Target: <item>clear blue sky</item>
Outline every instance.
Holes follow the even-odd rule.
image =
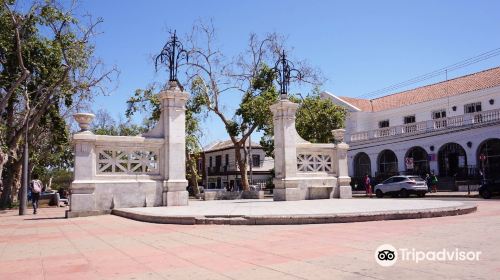
[[[117,90],[109,96],[101,96],[96,99],[93,109],[106,108],[115,117],[124,114],[127,98],[133,94],[135,89],[142,88],[155,81],[163,81],[167,79],[166,71],[155,73],[151,57],[160,51],[167,39],[169,27],[186,34],[196,20],[213,20],[217,29],[221,49],[231,55],[236,54],[246,46],[249,33],[264,34],[270,32],[277,32],[288,36],[288,45],[294,49],[291,57],[307,60],[311,65],[319,68],[328,79],[322,88],[338,95],[357,96],[430,72],[462,60],[500,47],[500,1],[427,0],[411,1],[287,1],[283,0],[233,1],[226,0],[212,1],[171,1],[83,0],[81,10],[103,18],[105,22],[99,27],[103,34],[96,39],[97,54],[109,65],[117,65],[121,72]],[[205,132],[204,143],[228,138],[218,118],[210,117],[205,120],[204,128]],[[500,56],[450,73],[450,78],[500,65]],[[422,83],[427,84],[445,79],[444,75]],[[235,106],[233,99],[226,99],[228,107]]]

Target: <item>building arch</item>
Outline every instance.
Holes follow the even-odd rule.
[[[354,167],[354,177],[358,178],[362,178],[365,174],[367,174],[371,176],[371,162],[369,157],[366,153],[362,152],[360,152],[355,155],[353,169]]]
[[[500,177],[500,139],[496,138],[491,138],[482,142],[479,146],[477,152],[477,158],[478,166],[485,174],[486,178],[496,177]],[[484,155],[485,159],[483,162],[481,159],[481,155]]]
[[[408,168],[408,167],[405,163],[406,170],[408,173],[420,175],[424,175],[429,172],[430,168],[429,167],[429,163],[428,154],[425,149],[419,146],[414,146],[408,150],[405,156],[405,161],[408,157],[413,159],[413,168]]]
[[[398,174],[398,160],[396,154],[391,150],[387,149],[380,152],[378,158],[377,162],[378,168],[378,174],[384,177]]]
[[[465,150],[459,143],[450,142],[441,146],[438,153],[438,158],[439,176],[455,176],[460,175],[467,170],[467,158]]]

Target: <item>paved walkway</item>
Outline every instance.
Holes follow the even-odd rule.
[[[475,211],[475,203],[469,202],[407,199],[334,199],[287,201],[273,201],[272,199],[236,200],[190,201],[188,206],[170,207],[159,207],[125,208],[113,210],[113,214],[138,220],[162,223],[198,224],[214,223],[256,225],[269,224],[332,223],[337,222],[354,222],[372,220],[402,219],[427,217],[444,216],[470,213]]]
[[[477,200],[479,211],[466,215],[426,219],[387,221],[340,224],[269,226],[172,225],[144,223],[109,215],[82,218],[64,219],[64,209],[51,208],[41,209],[39,215],[18,216],[16,211],[0,212],[0,279],[73,279],[268,279],[498,279],[500,271],[500,200]],[[418,250],[478,250],[482,252],[480,261],[424,261],[419,263],[398,261],[393,267],[381,267],[374,261],[374,249],[387,242],[398,248],[414,248]]]

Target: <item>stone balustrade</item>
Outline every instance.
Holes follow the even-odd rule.
[[[75,120],[79,123],[81,131],[73,135],[73,144],[75,148],[75,157],[74,180],[71,185],[71,206],[66,216],[71,217],[109,213],[112,209],[126,207],[169,206],[179,206],[188,204],[187,181],[185,175],[185,103],[189,97],[188,93],[182,91],[176,82],[170,82],[167,89],[161,91],[158,95],[161,102],[161,115],[156,127],[141,136],[119,136],[95,135],[88,129],[94,115],[82,113],[75,114]]]
[[[279,201],[286,200],[322,199],[331,198],[350,198],[352,195],[347,167],[347,153],[348,145],[343,142],[345,130],[341,129],[332,131],[337,144],[327,143],[323,144],[311,143],[301,138],[298,134],[295,127],[295,115],[298,105],[286,99],[282,99],[270,107],[273,113],[275,153],[275,176],[273,180],[275,187],[273,194],[275,200]]]
[[[321,144],[305,143],[301,143],[297,145],[297,173],[301,175],[316,174],[328,174],[336,176],[334,158],[335,160],[335,144]]]
[[[163,206],[162,195],[163,188],[161,167],[165,164],[159,155],[164,143],[164,139],[147,138],[138,136],[114,136],[96,135],[88,133],[78,133],[73,136],[73,143],[75,147],[75,161],[74,180],[71,186],[71,216],[79,216],[106,213],[115,208],[124,207],[151,206]]]
[[[456,116],[451,117],[420,122],[391,127],[377,129],[375,130],[365,131],[354,133],[350,135],[350,143],[372,140],[381,140],[388,137],[412,135],[422,133],[428,133],[448,129],[453,129],[465,126],[473,126],[482,125],[494,122],[500,122],[500,109],[492,110]]]

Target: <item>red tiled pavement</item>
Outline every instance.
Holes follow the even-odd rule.
[[[269,226],[166,225],[143,223],[109,215],[83,218],[63,219],[64,209],[49,208],[41,209],[38,215],[17,216],[17,211],[0,211],[0,279],[86,279],[267,279],[444,279],[497,279],[500,268],[500,200],[477,200],[479,207],[476,213],[460,216],[429,219],[336,224],[309,225]],[[374,260],[374,249],[385,242],[399,248],[413,248],[420,250],[456,249],[482,251],[481,260],[477,262],[398,262],[395,266],[387,268],[378,266]]]

